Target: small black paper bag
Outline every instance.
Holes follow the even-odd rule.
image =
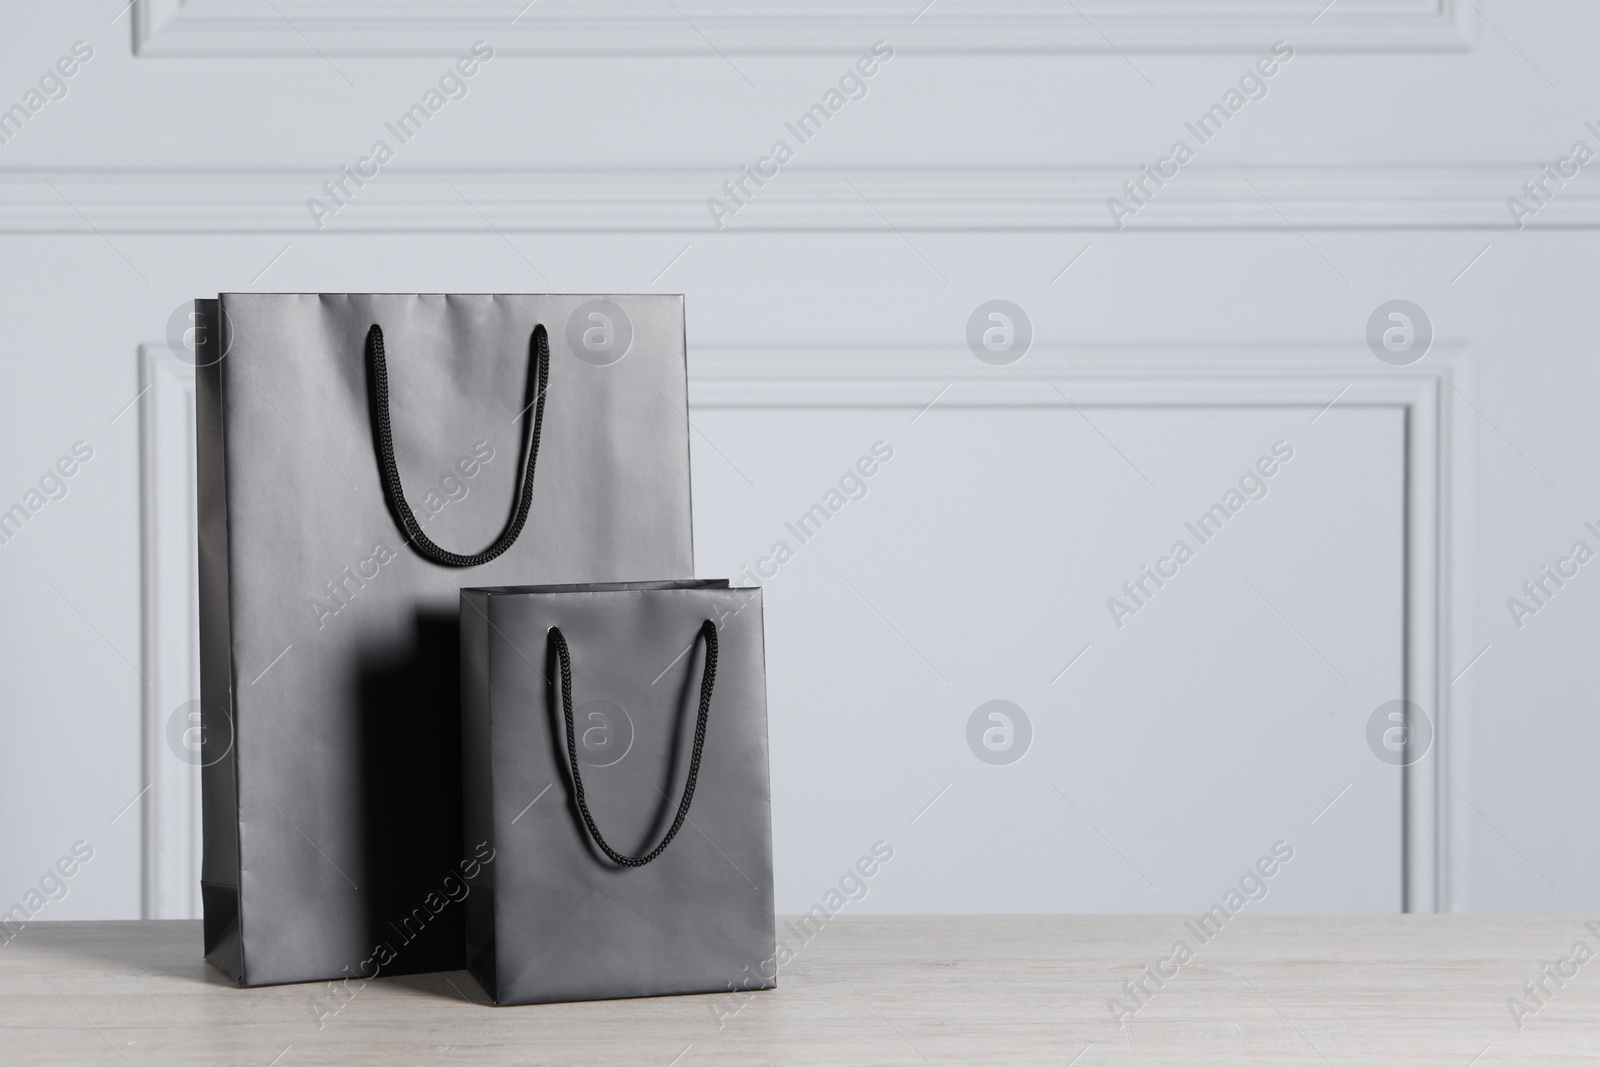
[[[520,1004],[768,988],[775,986],[772,857],[761,589],[729,587],[725,580],[462,589],[460,614],[466,840],[493,848],[466,901],[468,968],[498,1004]]]

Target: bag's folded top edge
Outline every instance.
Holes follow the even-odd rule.
[[[681,579],[676,580],[538,585],[474,587],[462,587],[461,592],[483,593],[494,596],[505,595],[634,591],[641,590],[720,589],[731,589],[729,579]]]
[[[294,292],[220,292],[215,299],[245,297],[250,298],[273,297],[363,297],[382,296],[405,297],[526,297],[535,298],[556,297],[579,298],[677,298],[681,300],[684,294],[670,293],[556,293],[522,292],[324,292],[317,291]],[[213,299],[210,297],[199,297],[195,299]]]

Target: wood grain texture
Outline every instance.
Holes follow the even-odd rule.
[[[1185,929],[1183,916],[837,918],[798,951],[773,992],[494,1009],[464,971],[374,980],[341,1000],[327,983],[239,991],[201,960],[199,922],[36,923],[0,949],[0,1064],[166,1065],[443,1064],[806,1064],[1073,1064],[1090,1067],[1111,1063],[1444,1065],[1600,1063],[1600,959],[1579,967],[1519,1029],[1506,1002],[1581,940],[1594,949],[1600,941],[1578,918],[1457,916],[1237,917],[1205,945]],[[1196,955],[1119,1030],[1107,1002],[1183,938]]]

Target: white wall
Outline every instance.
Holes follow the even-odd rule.
[[[876,838],[900,850],[861,911],[1182,910],[1207,904],[1277,838],[1298,850],[1263,908],[1584,911],[1600,901],[1600,859],[1580,845],[1595,829],[1590,639],[1600,590],[1585,569],[1519,630],[1505,601],[1600,519],[1600,486],[1588,458],[1592,231],[1600,205],[1585,174],[1518,231],[1505,201],[1588,132],[1596,11],[1578,2],[1428,2],[1189,4],[1181,21],[1150,3],[939,3],[823,9],[777,32],[780,4],[640,6],[588,23],[597,6],[543,2],[521,14],[414,0],[397,19],[358,5],[175,3],[32,5],[5,16],[0,103],[10,103],[80,39],[95,55],[0,153],[0,508],[16,502],[80,439],[95,455],[0,553],[0,909],[80,839],[96,854],[42,919],[174,914],[186,910],[184,773],[158,739],[185,695],[185,633],[170,546],[182,519],[181,381],[141,394],[140,345],[159,368],[169,316],[187,298],[227,290],[681,291],[688,295],[700,570],[720,575],[756,561],[779,528],[878,438],[899,449],[869,493],[769,583],[779,909],[805,908]],[[1304,466],[1238,518],[1252,522],[1119,631],[1104,601],[1272,441],[1294,435]],[[479,38],[498,55],[320,232],[304,203]],[[1104,204],[1280,38],[1297,53],[1192,162],[1119,232]],[[704,204],[879,39],[897,56],[719,232]],[[1365,745],[1367,716],[1401,693],[1424,696],[1441,744],[1404,782]],[[963,340],[969,314],[994,297],[1026,308],[1037,347],[1013,368],[978,363]],[[1425,307],[1438,339],[1421,364],[1388,368],[1366,350],[1367,317],[1395,297]],[[1029,710],[1035,748],[1009,768],[981,764],[965,746],[967,716],[997,697]]]

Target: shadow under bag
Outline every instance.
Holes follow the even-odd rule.
[[[202,881],[206,957],[242,985],[252,985],[459,968],[464,962],[464,878],[482,861],[462,839],[459,588],[505,583],[686,578],[693,574],[682,297],[677,296],[229,294],[197,304],[197,409],[204,853]]]
[[[728,587],[726,580],[462,590],[463,751],[467,840],[484,856],[466,898],[468,968],[496,1002],[503,1005],[772,988],[776,983],[770,806],[761,589]]]

